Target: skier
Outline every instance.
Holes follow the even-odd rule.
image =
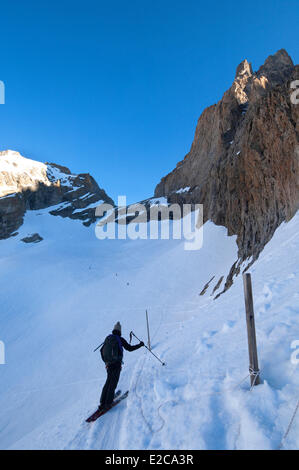
[[[121,335],[121,326],[120,322],[117,322],[112,332],[112,335],[107,336],[101,349],[101,354],[102,358],[105,363],[107,372],[107,377],[106,382],[103,388],[100,400],[100,405],[98,409],[100,412],[110,408],[113,401],[121,370],[123,354],[123,348],[129,351],[134,351],[145,345],[141,340],[139,344],[134,346],[130,345]]]

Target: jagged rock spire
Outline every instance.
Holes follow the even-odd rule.
[[[236,70],[235,80],[244,76],[250,77],[248,76],[252,76],[253,73],[251,63],[248,62],[247,59],[245,59],[239,64]]]

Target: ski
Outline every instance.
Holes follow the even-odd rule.
[[[126,391],[124,394],[120,395],[121,391],[120,393],[116,393],[116,396],[113,402],[110,406],[110,407],[105,410],[99,411],[101,410],[98,410],[92,414],[89,418],[86,419],[86,422],[93,422],[97,420],[98,418],[106,413],[111,409],[114,407],[128,396],[129,391]]]

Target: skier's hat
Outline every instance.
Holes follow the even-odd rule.
[[[121,325],[119,321],[115,324],[115,325],[113,329],[113,331],[115,330],[119,332],[121,335]]]

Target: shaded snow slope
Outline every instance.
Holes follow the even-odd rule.
[[[248,358],[242,280],[240,276],[229,291],[214,302],[209,289],[204,296],[198,295],[207,279],[224,276],[238,255],[235,237],[227,237],[225,228],[205,223],[203,248],[197,252],[183,250],[184,241],[148,240],[96,240],[93,228],[85,229],[78,221],[50,217],[46,210],[27,213],[19,235],[0,244],[1,301],[0,338],[6,345],[6,365],[0,365],[1,388],[0,395],[0,448],[31,449],[187,449],[274,449],[279,445],[296,404],[298,389],[298,366],[291,363],[291,342],[299,339],[298,241],[299,215],[280,227],[252,269],[258,346],[263,383],[250,392],[248,373]],[[103,340],[118,319],[123,325],[123,334],[127,339],[131,329],[140,337],[146,338],[145,309],[149,311],[153,351],[168,363],[164,368],[144,349],[131,353],[125,352],[124,365],[119,385],[122,390],[131,390],[128,399],[94,424],[88,424],[83,421],[96,407],[105,377],[105,370],[98,354],[91,351]],[[299,448],[299,421],[298,416],[284,444],[287,449]],[[38,245],[25,245],[18,240],[30,233],[38,232],[46,239]]]

